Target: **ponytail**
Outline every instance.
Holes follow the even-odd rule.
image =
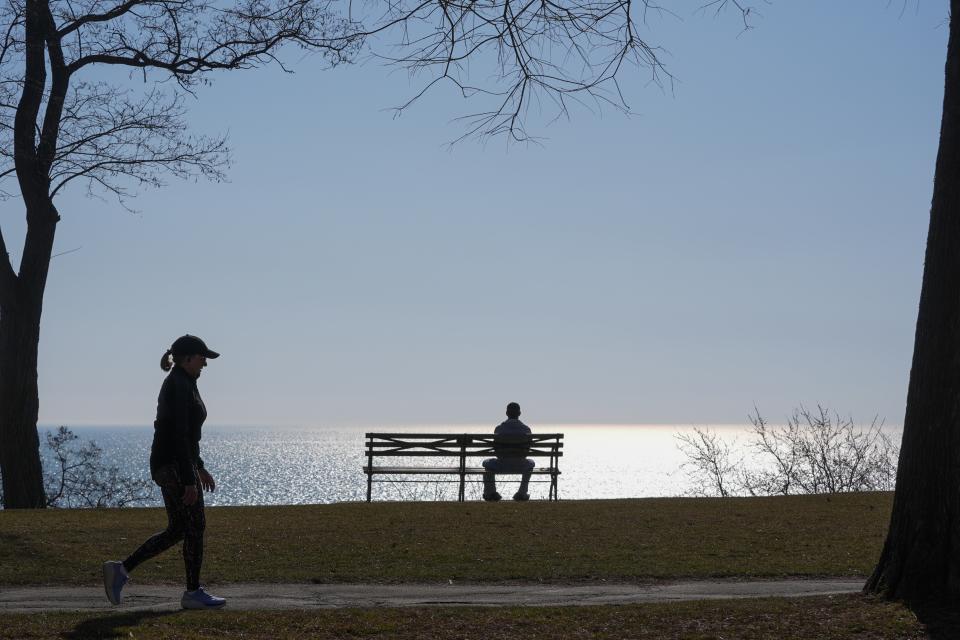
[[[169,371],[172,365],[171,358],[172,353],[170,349],[166,350],[161,359],[160,366],[163,371]]]

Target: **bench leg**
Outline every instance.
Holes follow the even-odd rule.
[[[366,500],[368,503],[371,502],[372,476],[372,474],[368,474],[367,489]]]

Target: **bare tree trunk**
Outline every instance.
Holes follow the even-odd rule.
[[[893,510],[888,534],[879,562],[864,589],[915,605],[960,597],[960,0],[952,0],[942,121],[923,277]]]
[[[0,444],[0,466],[3,476],[4,508],[39,508],[45,506],[37,427],[38,411],[37,358],[39,334],[39,322],[35,321],[32,314],[17,310],[0,313]]]
[[[39,175],[26,175],[20,182],[28,206],[27,213],[28,228],[25,240],[19,275],[13,275],[7,260],[0,275],[0,361],[0,469],[3,473],[4,508],[41,508],[46,506],[37,429],[39,400],[38,385],[38,350],[43,298],[59,215],[47,193],[48,182]]]
[[[59,121],[69,78],[64,65],[49,4],[44,0],[26,0],[24,18],[24,82],[14,121],[14,159],[17,178],[26,210],[27,227],[19,273],[14,273],[5,244],[0,234],[0,392],[0,470],[3,476],[5,508],[40,508],[46,505],[43,485],[37,428],[39,400],[37,376],[39,334],[43,299],[59,215],[50,196],[50,169],[56,152]],[[53,81],[47,97],[47,109],[38,145],[37,140],[37,117],[43,102],[47,76],[45,54],[48,45],[51,53],[50,65]]]
[[[4,291],[0,308],[0,469],[3,473],[4,508],[42,508],[46,503],[44,491],[37,429],[39,401],[38,384],[38,350],[43,297],[48,273],[58,215],[49,197],[38,197],[39,210],[28,212],[29,225],[21,265],[21,272],[10,291]],[[39,180],[40,189],[45,187],[44,181]]]

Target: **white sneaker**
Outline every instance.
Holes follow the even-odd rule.
[[[121,561],[107,561],[102,566],[104,585],[106,595],[108,599],[112,604],[117,605],[121,604],[122,598],[122,589],[130,578]]]
[[[202,586],[194,591],[185,591],[182,596],[181,600],[181,604],[184,609],[213,609],[223,607],[226,603],[225,599],[208,594]]]

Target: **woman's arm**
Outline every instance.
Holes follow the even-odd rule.
[[[173,420],[175,457],[181,484],[185,486],[192,486],[196,484],[194,473],[193,449],[190,432],[190,415],[192,391],[188,382],[183,380],[177,380],[173,388],[174,393],[173,402]]]
[[[213,476],[206,470],[201,468],[198,472],[201,488],[205,491],[210,492],[214,491],[216,486]]]

